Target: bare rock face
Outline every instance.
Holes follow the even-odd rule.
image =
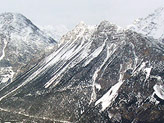
[[[13,116],[6,119],[8,120],[12,120],[16,119],[20,121],[26,120],[27,121],[32,117],[31,121],[41,120],[43,123],[46,119],[49,122],[61,122],[98,123],[102,122],[103,123],[110,122],[115,123],[119,122],[128,123],[160,122],[162,123],[164,119],[163,92],[163,87],[162,85],[164,77],[164,55],[163,44],[159,43],[155,39],[144,36],[130,30],[123,29],[106,21],[102,21],[97,27],[91,27],[84,24],[80,24],[73,30],[63,37],[58,49],[40,62],[13,82],[4,88],[0,90],[0,117],[3,121],[7,120],[1,116]]]
[[[56,45],[56,41],[50,37],[46,35],[41,31],[28,19],[22,15],[21,14],[11,13],[4,13],[0,15],[0,89],[2,88],[6,85],[13,81],[14,78],[19,74],[24,71],[22,67],[23,66],[28,65],[26,69],[28,69],[33,65],[37,63],[39,59],[40,59],[51,52],[55,46]]]

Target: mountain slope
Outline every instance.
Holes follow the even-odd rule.
[[[0,88],[9,83],[15,78],[17,74],[21,72],[24,70],[20,68],[28,64],[30,65],[27,68],[34,64],[35,63],[45,55],[43,54],[48,54],[52,51],[56,44],[56,41],[50,37],[46,35],[38,28],[28,19],[22,15],[21,14],[13,13],[4,13],[0,15],[0,48]]]
[[[148,38],[129,30],[125,30],[104,20],[96,27],[91,27],[81,22],[75,29],[63,36],[59,49],[37,64],[31,69],[18,78],[12,83],[0,91],[0,102],[1,110],[6,110],[11,113],[14,117],[6,119],[9,120],[14,119],[15,113],[23,114],[27,116],[26,119],[33,117],[44,117],[48,119],[53,119],[63,122],[67,121],[70,122],[80,122],[84,123],[93,122],[99,123],[100,122],[149,122],[162,122],[164,119],[163,114],[164,110],[163,103],[163,91],[161,86],[163,86],[164,64],[164,50],[161,48],[162,44],[158,44],[154,39]]]
[[[151,14],[150,14],[145,18],[141,18],[136,20],[133,24],[128,26],[128,28],[135,31],[139,33],[141,33],[147,36],[150,36],[156,39],[160,39],[162,42],[164,38],[164,24],[163,26],[164,20],[164,8],[160,8],[156,10]]]

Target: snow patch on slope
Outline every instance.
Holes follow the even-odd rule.
[[[119,83],[117,83],[113,86],[111,87],[109,91],[105,94],[98,100],[96,101],[95,106],[101,103],[102,107],[101,111],[103,111],[108,107],[114,102],[118,95],[118,91],[121,86],[123,83],[123,73],[121,72],[122,66],[121,64],[120,69],[120,76],[118,82]]]
[[[103,111],[112,104],[118,95],[118,93],[117,93],[119,89],[123,83],[122,78],[123,80],[123,76],[124,75],[120,74],[119,82],[110,88],[110,90],[97,101],[96,101],[95,105],[98,105],[100,102],[102,106],[102,110],[100,111]]]
[[[4,38],[4,46],[2,50],[2,55],[0,57],[0,62],[5,56],[5,51],[7,44],[7,42]]]

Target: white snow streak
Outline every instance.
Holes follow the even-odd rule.
[[[66,48],[62,48],[66,51],[61,55],[60,61],[62,59],[66,60],[65,61],[61,67],[54,73],[54,77],[45,84],[45,88],[47,88],[61,75],[69,66],[71,64],[75,65],[74,62],[74,61],[68,63],[70,64],[67,64],[61,71],[60,68],[62,68],[66,61],[73,58],[76,54],[80,53],[80,52],[83,48],[87,47],[88,43],[84,45],[83,44],[84,42],[82,41],[79,47],[75,49],[76,45],[73,47],[68,47],[65,49]],[[85,51],[85,55],[83,54],[79,55],[82,56],[77,59],[79,59],[78,62],[80,62],[84,57],[85,59],[86,54],[87,56],[86,49],[85,49],[81,52]],[[58,84],[58,82],[56,82],[54,86]],[[54,59],[56,59],[55,57]],[[72,65],[71,67],[73,67]],[[58,58],[58,55],[57,56]]]
[[[84,63],[84,67],[88,65],[92,60],[100,54],[103,49],[105,45],[107,40],[109,39],[107,38],[106,38],[103,44],[98,48],[89,56],[88,57],[89,59]]]
[[[93,91],[91,97],[90,103],[94,101],[95,99],[96,101],[96,92],[95,88],[97,88],[99,91],[101,89],[101,85],[95,82],[98,75],[98,73],[102,68],[109,58],[113,53],[115,50],[114,50],[110,52],[110,49],[113,49],[111,48],[116,46],[113,44],[111,44],[109,48],[107,45],[107,55],[102,64],[100,64],[102,65],[98,67],[93,75],[92,79],[93,83],[92,87],[93,85]],[[104,45],[106,42],[106,40],[105,40],[103,45],[102,45],[100,49],[102,50],[96,51],[97,52],[102,53],[99,51],[103,50],[103,49],[105,45]],[[97,55],[99,55],[98,53]]]
[[[140,71],[145,67],[147,62],[143,62],[137,71],[139,72]]]
[[[4,38],[4,46],[2,50],[2,54],[0,58],[0,62],[5,56],[5,50],[7,46],[7,42]]]
[[[146,82],[149,77],[151,72],[152,66],[149,68],[145,68],[144,70],[146,73],[146,78],[145,80]]]
[[[146,64],[149,62],[147,61],[148,62],[143,62],[138,69],[136,69],[137,67],[134,69],[133,74],[133,75],[137,74],[141,71],[145,73],[146,75],[145,83],[150,76],[151,71],[153,67],[151,66],[146,68]]]
[[[85,42],[85,38],[89,35],[85,35],[82,39],[79,46],[77,48],[77,46],[75,42],[79,39],[77,38],[82,37],[85,32],[85,28],[83,28],[83,29],[74,40],[70,42],[70,45],[69,43],[65,45],[60,49],[59,53],[55,55],[52,61],[52,65],[53,64],[58,61],[60,60],[64,60],[64,62],[60,67],[54,74],[53,78],[50,80],[45,84],[45,88],[47,88],[56,80],[57,80],[58,77],[61,77],[61,75],[68,67],[72,67],[74,66],[78,63],[83,59],[88,56],[89,49],[91,45],[92,42],[88,39],[88,42]],[[73,62],[69,62],[63,69],[62,67],[65,65],[66,61],[67,61],[71,59],[77,55],[78,53],[78,56],[71,61]],[[56,81],[54,84],[55,87],[57,85],[59,81]],[[60,68],[62,68],[62,69],[61,71]]]
[[[142,65],[141,63],[137,66],[135,67],[132,73],[134,74],[132,74],[133,76],[137,74],[142,70],[144,73],[145,71],[143,71],[145,67],[147,66],[145,65],[149,62],[142,62]]]

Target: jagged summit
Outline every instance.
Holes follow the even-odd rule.
[[[124,30],[123,28],[106,20],[105,20],[101,22],[100,23],[98,26],[97,30],[100,30],[104,32],[115,32],[116,30],[116,33],[121,32]]]
[[[76,32],[77,31],[78,32],[84,30],[82,29],[86,29],[90,27],[94,27],[95,26],[87,25],[84,21],[80,21],[75,27],[73,30]]]
[[[100,22],[99,26],[104,25],[108,25],[109,26],[113,25],[117,26],[109,21],[105,20],[104,20]]]
[[[87,26],[87,25],[84,21],[80,21],[79,24],[76,25],[76,27],[78,27]]]
[[[92,34],[96,28],[96,26],[93,26],[85,24],[82,20],[78,25],[76,25],[74,29],[70,31],[65,35],[63,36],[59,42],[59,46],[64,44],[69,41],[70,42],[77,40],[79,38],[86,38]]]
[[[144,35],[152,37],[156,39],[160,39],[162,41],[164,38],[164,23],[163,25],[164,21],[164,7],[162,7],[157,9],[152,13],[148,15],[148,16],[144,18],[140,18],[136,20],[133,24],[128,26],[128,30],[129,29],[136,31],[136,32],[144,34]]]

